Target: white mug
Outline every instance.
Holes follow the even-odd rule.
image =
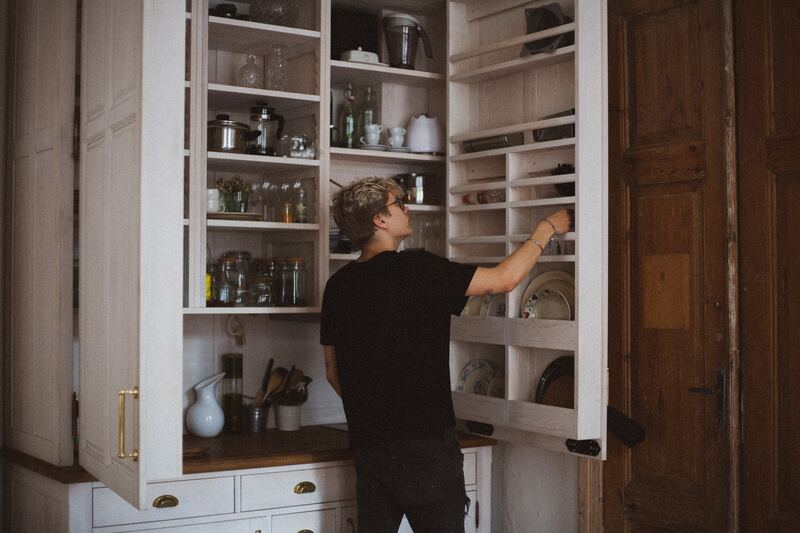
[[[367,133],[365,137],[363,135],[360,139],[361,143],[365,145],[378,145],[380,138],[380,133]]]
[[[224,212],[225,208],[223,203],[221,200],[220,191],[215,188],[207,190],[207,212],[210,213]]]
[[[398,136],[397,135],[393,136],[389,136],[388,139],[388,143],[390,147],[395,148],[399,148],[403,146],[404,141],[404,137],[401,135]]]
[[[364,130],[366,134],[374,134],[379,135],[383,130],[383,126],[380,124],[370,124],[364,126]]]
[[[405,128],[404,128],[400,126],[395,126],[397,127],[392,127],[387,129],[388,136],[391,137],[401,137],[401,138],[405,136],[406,132]]]

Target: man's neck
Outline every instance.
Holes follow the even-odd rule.
[[[400,242],[394,243],[392,239],[382,239],[378,240],[373,238],[362,246],[360,255],[357,261],[361,262],[365,262],[371,259],[377,255],[386,251],[396,251]]]

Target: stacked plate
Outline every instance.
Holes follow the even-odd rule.
[[[561,320],[570,320],[574,318],[574,277],[566,272],[555,270],[543,273],[532,280],[527,287],[521,300],[520,315],[523,318]]]
[[[505,386],[503,373],[497,369],[491,361],[484,359],[476,359],[471,361],[462,369],[456,389],[457,392],[461,392],[480,395],[486,395],[499,398],[504,397],[504,390]]]
[[[497,317],[506,317],[506,303],[504,294],[496,294],[494,295],[472,296],[468,300],[460,316],[474,316]]]

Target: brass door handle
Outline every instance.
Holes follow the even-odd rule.
[[[131,394],[134,399],[138,399],[139,392],[137,386],[132,389],[126,389],[118,390],[118,452],[117,457],[121,459],[130,458],[137,462],[138,458],[138,450],[134,449],[131,453],[125,453],[125,396]]]
[[[300,530],[296,533],[315,533],[311,530],[305,529],[301,530]]]
[[[303,494],[312,493],[316,491],[316,487],[313,482],[307,481],[303,481],[294,486],[293,492],[297,494]]]
[[[161,495],[154,499],[153,504],[153,508],[164,508],[177,507],[179,503],[178,498],[172,495]]]

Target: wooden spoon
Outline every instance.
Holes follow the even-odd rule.
[[[255,407],[259,407],[263,402],[267,394],[267,388],[270,376],[272,372],[272,368],[274,363],[274,358],[270,358],[264,376],[263,376],[260,390],[257,392],[252,404]]]
[[[259,406],[269,400],[281,386],[288,373],[286,369],[282,367],[274,369],[269,379],[264,398]]]

